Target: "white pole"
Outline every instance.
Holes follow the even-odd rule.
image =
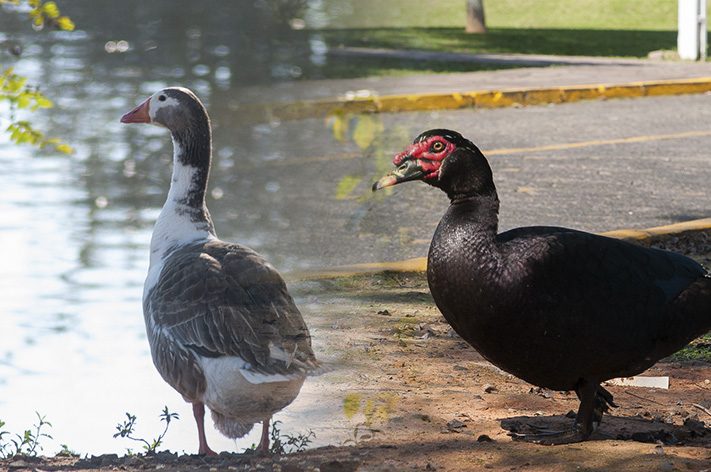
[[[678,0],[678,32],[677,45],[680,58],[688,60],[696,60],[705,59],[706,55],[706,0]]]
[[[707,0],[698,0],[698,18],[699,50],[699,60],[704,61],[707,55],[707,20],[706,16],[707,6]]]

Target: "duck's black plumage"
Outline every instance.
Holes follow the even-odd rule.
[[[638,374],[711,328],[711,275],[700,264],[679,254],[639,246],[628,242],[570,229],[554,227],[533,227],[519,228],[498,234],[498,199],[488,163],[477,147],[454,131],[434,130],[422,134],[408,150],[394,158],[399,169],[379,182],[389,185],[412,179],[414,175],[447,192],[452,202],[436,229],[428,256],[428,282],[436,304],[455,331],[495,365],[535,385],[557,390],[575,390],[581,398],[581,407],[576,422],[578,438],[586,438],[612,399],[598,384],[612,378]]]

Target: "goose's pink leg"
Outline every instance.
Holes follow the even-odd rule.
[[[262,454],[268,454],[270,447],[269,424],[271,420],[271,416],[262,421],[262,433],[260,442],[257,447],[257,451]]]
[[[196,402],[192,404],[193,406],[193,412],[197,426],[199,438],[199,447],[198,454],[203,455],[211,455],[209,456],[217,455],[217,453],[209,448],[205,435],[204,422],[205,408],[203,403],[199,402]]]

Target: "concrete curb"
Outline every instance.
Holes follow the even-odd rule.
[[[446,93],[393,95],[305,101],[288,103],[262,104],[252,104],[241,106],[240,112],[249,122],[267,122],[277,120],[291,120],[313,118],[321,118],[336,114],[381,113],[439,110],[451,110],[469,108],[494,108],[575,102],[585,100],[623,98],[634,98],[652,96],[694,94],[711,92],[711,76],[698,78],[649,81],[620,84],[600,84],[537,88],[490,90],[482,90],[460,93]]]
[[[368,263],[341,266],[323,270],[306,271],[290,274],[290,279],[304,281],[359,276],[389,272],[426,272],[427,257],[419,257],[401,261]],[[654,243],[672,237],[694,233],[700,233],[707,232],[711,234],[711,217],[639,230],[633,229],[620,229],[599,233],[604,236],[634,241],[645,245]]]

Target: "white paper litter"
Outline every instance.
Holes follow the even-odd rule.
[[[620,386],[628,386],[652,388],[669,389],[669,377],[667,376],[652,377],[638,376],[633,376],[635,377],[619,378],[612,379],[607,381],[608,384]]]

